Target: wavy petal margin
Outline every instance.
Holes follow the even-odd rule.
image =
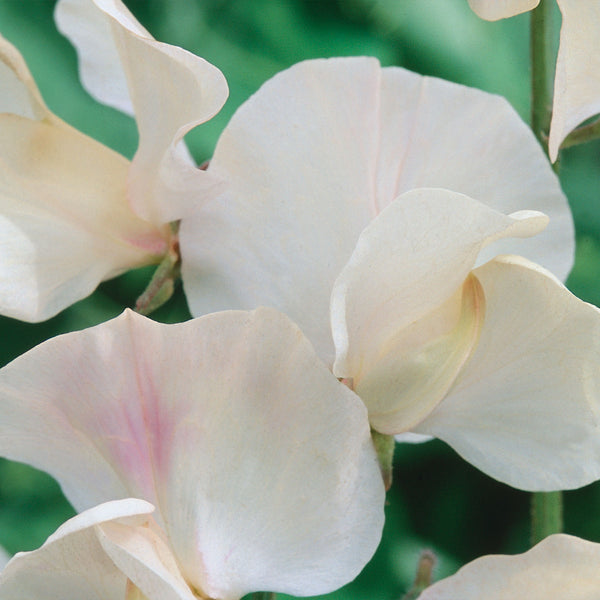
[[[355,577],[372,556],[382,534],[384,494],[383,484],[371,438],[366,410],[360,399],[329,372],[296,326],[283,315],[269,308],[251,312],[225,312],[175,325],[161,325],[129,311],[94,328],[53,338],[22,356],[0,371],[0,454],[35,465],[56,477],[69,499],[80,509],[115,498],[142,497],[157,507],[155,520],[164,528],[182,574],[188,584],[208,597],[236,600],[248,592],[266,590],[315,595],[332,591]]]
[[[206,61],[180,48],[154,40],[120,0],[60,0],[56,6],[55,17],[59,29],[74,45],[79,55],[81,79],[87,90],[97,99],[135,116],[139,132],[139,145],[129,173],[129,198],[132,208],[140,217],[157,224],[176,220],[195,209],[207,191],[217,184],[212,177],[185,159],[179,144],[191,129],[213,117],[222,107],[228,95],[228,88],[224,77],[218,69]]]

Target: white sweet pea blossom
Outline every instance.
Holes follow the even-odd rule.
[[[554,88],[553,112],[549,136],[549,152],[552,162],[556,160],[561,144],[570,132],[588,118],[600,113],[600,35],[600,5],[597,1],[574,0],[557,0],[562,16],[559,50],[557,60]],[[535,8],[541,0],[469,0],[469,5],[481,17],[487,20],[495,20],[510,17]]]
[[[531,600],[546,600],[550,598],[561,598],[571,600],[597,600],[600,589],[600,545],[573,536],[557,534],[548,537],[526,553],[513,556],[487,556],[479,558],[460,569],[456,574],[441,581],[428,588],[419,596],[419,600],[510,600],[517,598],[527,598]]]
[[[63,593],[96,577],[122,590],[128,578],[150,600],[205,598],[235,600],[252,591],[269,590],[298,595],[326,594],[353,579],[369,560],[379,542],[383,523],[384,488],[363,402],[329,372],[295,324],[272,308],[250,313],[239,311],[220,313],[175,325],[158,324],[129,311],[97,327],[51,339],[0,370],[0,454],[52,473],[77,511],[91,510],[68,522],[36,553],[14,558],[0,580],[0,598],[70,599],[90,596]],[[143,515],[142,522],[111,523],[128,515]],[[55,576],[45,578],[29,564],[42,564]],[[107,594],[98,598],[123,598]]]
[[[108,75],[87,54],[83,58],[83,72],[93,71],[109,93],[119,98],[124,108],[129,100],[139,129],[139,147],[132,162],[70,127],[47,109],[19,52],[0,37],[0,314],[28,321],[42,321],[91,293],[100,282],[131,268],[160,261],[172,241],[168,222],[181,217],[201,196],[211,177],[195,168],[179,142],[188,130],[212,117],[220,108],[227,97],[227,86],[220,71],[205,61],[179,48],[154,41],[119,0],[63,0],[57,4],[57,19],[63,31],[77,30],[93,48],[97,60],[109,63],[114,69]]]
[[[576,299],[544,268],[516,256],[493,257],[508,250],[525,254],[565,277],[571,265],[573,244],[571,217],[557,180],[532,134],[502,98],[395,68],[381,69],[374,59],[356,58],[304,62],[270,80],[238,111],[222,135],[208,171],[225,181],[223,190],[183,223],[180,233],[184,283],[191,309],[197,315],[223,308],[250,308],[263,304],[274,306],[296,321],[337,376],[346,380],[366,403],[372,427],[385,434],[412,432],[440,437],[483,471],[518,488],[543,490],[581,486],[600,477],[600,443],[597,394],[600,321],[599,310]]]

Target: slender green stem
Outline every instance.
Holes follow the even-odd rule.
[[[534,493],[532,498],[531,509],[531,540],[532,546],[552,534],[561,532],[563,528],[563,513],[562,492],[556,491],[557,492],[539,493]]]
[[[530,29],[531,93],[531,127],[536,137],[547,151],[547,142],[552,110],[552,93],[553,69],[551,65],[552,21],[551,15],[552,5],[548,0],[541,0],[537,8],[531,12]]]
[[[250,599],[253,600],[275,600],[276,598],[276,594],[272,592],[255,592],[250,595]]]
[[[551,17],[552,3],[548,0],[542,0],[537,8],[531,12],[530,33],[531,87],[531,122],[532,130],[543,147],[547,152],[547,141],[552,112],[552,86],[554,67],[551,63],[550,58],[552,54],[552,22]],[[561,532],[563,527],[562,516],[562,491],[546,493],[540,492],[533,493],[531,501],[531,541],[534,545],[551,534]]]
[[[143,315],[147,315],[156,310],[170,299],[173,294],[175,287],[175,283],[180,275],[180,262],[179,247],[177,235],[178,225],[173,222],[172,227],[173,238],[169,249],[162,261],[158,266],[150,282],[140,297],[136,300],[135,311]]]

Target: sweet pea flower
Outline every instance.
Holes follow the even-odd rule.
[[[323,365],[304,336],[287,317],[269,308],[250,313],[233,310],[174,325],[158,324],[130,311],[94,328],[53,338],[0,369],[0,455],[29,463],[52,474],[80,514],[57,531],[40,550],[13,558],[0,580],[0,598],[68,599],[93,596],[70,591],[95,586],[98,598],[122,598],[128,579],[150,600],[209,598],[216,600],[235,600],[252,591],[269,590],[298,595],[326,594],[353,579],[371,557],[379,541],[383,523],[384,489],[363,403]],[[120,594],[102,593],[106,589],[119,589]]]
[[[557,180],[532,134],[502,98],[395,68],[381,69],[373,58],[306,61],[272,79],[236,113],[219,140],[209,171],[224,181],[224,189],[181,225],[184,288],[194,315],[221,309],[270,305],[286,313],[299,325],[337,377],[344,379],[366,403],[372,428],[384,434],[418,433],[442,438],[474,465],[498,479],[518,488],[543,490],[581,486],[600,477],[600,441],[598,421],[598,375],[600,319],[597,309],[573,297],[548,270],[518,256],[493,257],[508,250],[525,254],[564,277],[572,265],[572,220]]]
[[[562,598],[572,600],[597,600],[600,590],[600,544],[590,542],[570,535],[556,534],[548,537],[524,554],[512,556],[487,556],[479,558],[460,569],[456,574],[441,581],[428,588],[419,596],[419,600],[479,600],[483,597],[487,600],[512,600],[516,598],[527,598],[531,600],[545,600],[549,598]]]
[[[28,321],[43,321],[91,293],[100,282],[135,267],[159,262],[173,242],[169,222],[179,218],[200,198],[211,177],[194,167],[181,141],[187,131],[212,117],[221,107],[227,97],[227,86],[219,69],[184,50],[154,41],[119,0],[60,0],[55,15],[62,30],[85,37],[94,53],[82,55],[84,79],[89,85],[102,87],[122,108],[135,114],[140,142],[132,162],[67,125],[47,108],[20,54],[10,43],[0,38],[0,278],[0,314]],[[95,60],[112,64],[110,73],[96,67]]]
[[[562,20],[554,86],[553,112],[548,142],[550,158],[554,162],[557,158],[561,144],[570,132],[588,118],[600,113],[600,39],[598,35],[600,28],[600,6],[598,2],[577,0],[557,0],[562,16]],[[487,20],[496,20],[513,16],[534,9],[541,0],[468,0],[471,7],[478,16]]]

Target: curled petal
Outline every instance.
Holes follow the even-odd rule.
[[[197,596],[193,593],[181,575],[171,551],[161,536],[150,527],[133,527],[116,522],[107,522],[97,526],[96,531],[100,545],[113,562],[144,595],[147,600],[197,600]]]
[[[442,438],[467,460],[492,477],[518,488],[544,491],[579,487],[600,478],[600,376],[597,366],[600,359],[600,310],[578,299],[541,267],[517,257],[501,257],[473,271],[485,291],[486,315],[478,346],[446,397],[415,431]]]
[[[423,420],[443,398],[476,346],[484,316],[485,304],[481,287],[475,277],[469,276],[460,290],[448,302],[421,321],[413,324],[397,334],[380,349],[380,354],[355,383],[354,388],[367,405],[371,427],[377,431],[391,435],[409,430]]]
[[[372,555],[379,540],[383,519],[383,485],[370,435],[366,411],[360,399],[334,377],[318,359],[296,326],[278,312],[264,308],[253,313],[235,312],[219,313],[177,325],[162,325],[130,312],[97,327],[49,340],[0,370],[0,453],[47,470],[58,479],[70,500],[80,509],[114,497],[144,497],[157,507],[156,520],[165,530],[184,579],[207,597],[236,600],[247,592],[267,589],[292,593],[325,594],[355,577]]]
[[[0,114],[6,113],[20,116],[35,120],[41,120],[45,118],[51,119],[55,118],[45,105],[34,81],[21,55],[16,48],[9,43],[6,39],[0,36],[0,87],[2,91],[0,95]]]
[[[463,195],[446,190],[424,189],[405,193],[383,211],[361,234],[355,251],[334,285],[331,304],[331,321],[336,354],[333,370],[337,377],[353,378],[354,388],[367,405],[372,426],[382,433],[393,434],[408,430],[424,418],[443,397],[477,342],[484,311],[484,299],[477,281],[468,277],[482,248],[501,237],[533,235],[545,227],[548,218],[538,213],[521,213],[505,216]]]
[[[471,9],[480,17],[486,20],[493,21],[514,16],[521,13],[531,10],[539,4],[540,0],[468,0]]]
[[[69,600],[73,599],[101,600],[126,598],[127,577],[105,553],[97,538],[96,526],[109,523],[121,523],[123,527],[135,529],[147,521],[153,508],[150,504],[141,500],[128,499],[120,501],[105,503],[78,515],[65,523],[38,550],[16,554],[0,574],[0,600]],[[147,600],[161,600],[155,596]]]
[[[560,146],[567,135],[577,126],[590,117],[600,112],[600,38],[598,34],[600,27],[600,5],[596,2],[583,2],[579,0],[557,0],[562,14],[562,22],[554,88],[554,104],[549,139],[549,152],[552,162],[556,160]]]
[[[100,282],[129,269],[156,262],[165,250],[169,233],[138,218],[130,209],[126,200],[127,161],[107,148],[74,130],[47,110],[21,56],[8,42],[0,38],[0,75],[6,112],[0,114],[0,313],[27,321],[39,321],[51,317],[70,304],[90,294]]]
[[[479,558],[460,569],[456,574],[441,581],[428,588],[419,596],[419,600],[479,600],[483,597],[487,600],[509,600],[515,598],[526,597],[531,600],[545,600],[549,598],[567,598],[571,600],[596,600],[600,586],[600,573],[598,569],[600,562],[600,544],[594,543],[568,535],[558,534],[548,537],[526,553],[513,556],[492,555]]]
[[[132,208],[141,217],[155,223],[163,223],[181,218],[186,211],[191,211],[204,190],[214,184],[213,179],[183,158],[179,144],[187,132],[214,116],[225,102],[228,92],[226,81],[220,71],[209,63],[180,48],[155,41],[141,26],[120,0],[61,0],[57,5],[55,17],[60,30],[73,42],[79,54],[81,78],[88,91],[101,101],[135,115],[139,132],[139,146],[131,167],[129,196]]]
[[[183,222],[180,232],[184,285],[193,315],[229,308],[252,308],[265,304],[283,311],[299,324],[324,360],[331,364],[335,358],[327,311],[334,281],[351,256],[361,231],[404,191],[433,186],[465,194],[506,215],[522,209],[540,210],[551,218],[548,229],[531,240],[507,240],[501,251],[521,252],[565,278],[571,267],[574,247],[572,217],[559,183],[534,136],[504,99],[476,90],[394,68],[381,68],[375,59],[357,58],[305,61],[273,77],[238,110],[221,136],[208,171],[224,183],[225,189]]]

